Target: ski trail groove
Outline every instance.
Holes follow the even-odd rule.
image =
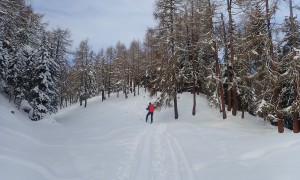
[[[182,148],[178,142],[178,140],[170,133],[169,133],[166,128],[167,141],[168,141],[170,145],[170,149],[171,147],[174,155],[175,154],[174,160],[175,159],[177,159],[177,161],[181,161],[183,166],[179,170],[181,173],[183,169],[186,174],[186,175],[183,176],[182,179],[186,179],[186,177],[188,177],[187,179],[191,180],[195,180],[196,179],[194,176],[193,169],[191,164],[188,159],[188,158]]]
[[[151,165],[151,144],[153,135],[155,131],[155,126],[150,126],[148,132],[147,130],[146,136],[143,143],[139,158],[137,174],[136,173],[135,179],[138,180],[144,179],[145,180],[149,178],[151,174],[150,175]]]
[[[139,176],[138,173],[139,173],[143,173],[138,171],[139,172],[135,174],[133,173],[137,171],[136,170],[135,170],[141,162],[139,161],[143,161],[143,159],[139,159],[147,156],[146,152],[147,153],[145,148],[147,147],[149,148],[151,141],[151,136],[153,132],[153,127],[147,127],[136,139],[136,144],[130,152],[129,159],[124,162],[122,162],[116,174],[116,178],[115,179],[121,180],[128,179],[132,180],[132,176]],[[149,156],[148,160],[150,161],[151,158]],[[142,169],[139,170],[142,171]],[[145,177],[141,178],[144,179],[144,178]],[[148,165],[143,165],[146,166]],[[146,138],[146,142],[145,140]]]
[[[171,179],[178,180],[180,180],[180,168],[179,159],[178,159],[174,150],[174,147],[170,139],[167,135],[167,124],[165,124],[162,126],[163,136],[166,142],[168,148],[167,148],[169,152],[168,154],[171,156],[172,168],[173,173],[172,171],[172,173],[175,177]]]

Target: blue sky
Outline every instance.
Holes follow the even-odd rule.
[[[67,28],[71,31],[73,43],[73,48],[78,46],[79,42],[87,38],[88,38],[90,43],[94,50],[99,50],[101,48],[105,48],[111,45],[115,45],[119,40],[127,45],[134,39],[143,41],[147,28],[154,26],[153,12],[154,6],[154,0],[31,0],[33,7],[36,12],[44,14],[44,21],[49,22],[49,27],[52,28],[58,27]]]

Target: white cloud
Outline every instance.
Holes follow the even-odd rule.
[[[35,11],[39,13],[45,14],[44,20],[48,22],[51,28],[59,27],[71,29],[72,37],[74,41],[74,47],[77,47],[80,41],[88,38],[94,50],[97,50],[101,48],[105,48],[111,45],[115,45],[119,41],[123,42],[128,45],[134,39],[143,40],[147,28],[153,26],[154,22],[152,14],[154,4],[154,0],[79,0],[32,0],[32,4]]]

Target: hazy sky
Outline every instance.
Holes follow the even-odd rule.
[[[49,22],[49,27],[52,28],[58,27],[67,28],[72,32],[73,48],[78,46],[79,42],[87,38],[88,38],[90,43],[94,50],[99,50],[101,48],[105,48],[111,45],[115,45],[119,40],[128,46],[133,39],[140,40],[142,41],[145,35],[146,29],[155,25],[153,17],[154,3],[155,0],[31,0],[33,7],[36,12],[44,14],[44,21]],[[289,8],[287,2],[284,2],[279,5],[280,10],[276,17],[278,23],[282,23],[284,16],[289,16]],[[293,0],[294,4],[300,5],[299,4],[298,0]],[[295,10],[295,15],[298,15],[299,20],[299,11]]]
[[[51,28],[60,27],[65,29],[67,28],[71,31],[73,43],[73,47],[77,47],[80,41],[88,38],[90,43],[94,50],[98,50],[101,48],[105,48],[111,45],[115,45],[119,40],[127,45],[134,39],[142,41],[144,37],[147,28],[154,26],[153,12],[154,6],[154,0],[31,0],[33,7],[36,12],[44,14],[44,21],[49,22],[49,27]]]

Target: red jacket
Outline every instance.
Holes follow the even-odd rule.
[[[153,114],[155,107],[154,109],[154,104],[151,103],[149,106],[149,110],[148,108],[149,112],[152,112]]]

